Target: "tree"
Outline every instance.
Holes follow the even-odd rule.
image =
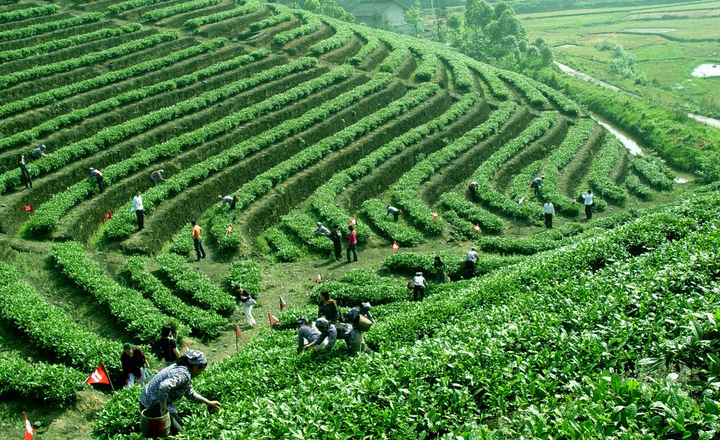
[[[313,12],[317,12],[320,10],[321,6],[319,0],[305,0],[303,7],[303,9]]]
[[[477,32],[485,27],[492,18],[493,8],[486,0],[467,0],[465,8],[465,19],[467,25],[475,31]]]
[[[413,29],[413,35],[418,36],[422,34],[422,23],[421,10],[419,0],[416,0],[412,7],[407,10],[404,15],[407,22]]]
[[[547,66],[551,64],[553,60],[553,52],[549,45],[545,44],[540,47],[540,57],[543,63],[543,65]]]
[[[507,2],[503,1],[502,1],[495,4],[493,16],[494,19],[499,19],[506,11],[510,11],[514,16],[514,11],[512,7]]]
[[[506,36],[511,35],[515,36],[517,38],[521,38],[525,36],[525,32],[519,20],[515,16],[512,10],[505,10],[497,21],[498,25],[498,28],[494,37],[490,36],[496,41],[499,41]]]
[[[536,59],[539,55],[539,50],[536,46],[532,45],[529,45],[526,53],[527,55],[528,60],[532,60]]]
[[[517,38],[513,35],[506,35],[502,40],[502,48],[509,52],[515,50],[517,46]]]
[[[460,30],[462,28],[463,24],[462,16],[459,14],[453,14],[448,18],[447,23],[448,28],[456,30]]]

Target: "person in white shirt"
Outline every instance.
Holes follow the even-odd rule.
[[[92,167],[89,168],[89,173],[91,177],[95,177],[97,181],[100,193],[101,192],[102,193],[104,189],[103,180],[103,173],[98,170]]]
[[[465,267],[466,271],[466,275],[468,279],[474,277],[475,271],[475,262],[480,260],[476,248],[472,247],[470,251],[466,254]]]
[[[426,286],[427,288],[427,283],[423,275],[423,272],[416,272],[416,273],[413,279],[413,285],[414,283],[413,292],[413,300],[416,301],[422,300],[424,297]]]
[[[232,208],[233,197],[229,195],[224,196],[220,195],[218,195],[218,200],[219,198],[222,202],[222,208],[223,208],[227,205],[231,205]]]
[[[320,222],[316,222],[317,228],[314,232],[315,235],[322,235],[328,237],[330,237],[331,234],[328,228],[327,228]]]
[[[137,220],[138,230],[142,230],[144,227],[144,209],[143,205],[142,198],[140,191],[137,191],[135,195],[132,200],[132,207],[137,216]]]
[[[399,209],[390,205],[386,205],[386,216],[392,214],[395,222],[397,222],[400,211]]]
[[[553,217],[555,213],[554,205],[547,199],[546,202],[543,206],[544,220],[546,228],[552,229]]]
[[[582,195],[584,202],[586,218],[587,220],[591,220],[592,216],[593,196],[591,190],[587,189],[589,190],[587,192],[582,194]]]

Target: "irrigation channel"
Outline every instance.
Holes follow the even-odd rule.
[[[564,64],[555,61],[554,63],[559,67],[562,72],[572,76],[583,80],[609,89],[616,92],[621,92],[634,97],[638,97],[638,95],[626,91],[618,87],[600,80],[583,72],[580,72]],[[687,113],[688,117],[717,128],[720,128],[720,120],[692,113]],[[626,143],[622,138],[618,137],[624,144]],[[603,123],[600,124],[606,127],[607,122]]]

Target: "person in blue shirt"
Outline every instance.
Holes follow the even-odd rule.
[[[221,408],[221,402],[209,400],[197,393],[192,386],[192,380],[203,372],[207,365],[206,355],[198,350],[188,350],[185,355],[181,356],[176,362],[162,370],[151,379],[143,388],[140,398],[140,402],[142,410],[151,409],[158,411],[158,415],[163,415],[166,411],[170,413],[171,425],[171,434],[177,434],[182,431],[182,420],[175,405],[177,401],[184,397],[199,403],[204,403],[210,408]]]

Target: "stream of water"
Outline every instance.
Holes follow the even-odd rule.
[[[613,85],[600,80],[582,72],[577,71],[568,66],[557,62],[553,62],[559,67],[561,71],[571,76],[573,76],[583,80],[609,89],[616,92],[621,92],[634,97],[638,97],[638,95],[623,90]],[[688,117],[711,126],[718,128],[720,128],[720,120],[704,116],[691,113],[687,113]]]
[[[629,135],[618,128],[613,126],[608,120],[598,115],[590,113],[590,117],[619,140],[631,155],[642,155],[642,149]]]

